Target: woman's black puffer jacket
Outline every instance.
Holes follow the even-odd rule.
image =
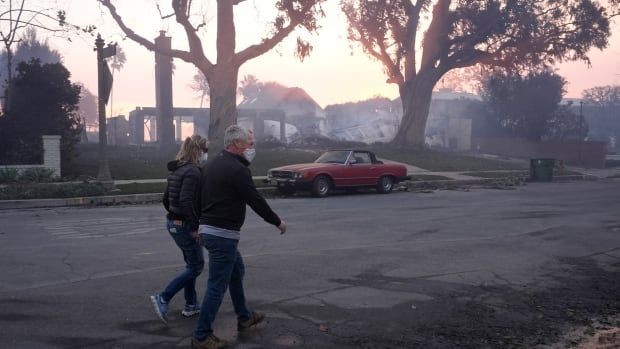
[[[195,207],[199,207],[198,199],[200,196],[200,170],[196,165],[176,160],[168,163],[168,169],[170,172],[167,178],[167,184],[163,199],[163,204],[168,212],[167,219],[181,220],[185,221],[189,230],[195,232],[198,228],[198,211]]]

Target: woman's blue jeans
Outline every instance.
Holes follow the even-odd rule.
[[[199,320],[194,335],[195,339],[199,340],[203,340],[208,336],[213,333],[212,324],[216,316],[228,286],[234,309],[239,321],[247,321],[250,317],[251,313],[246,303],[243,286],[243,280],[245,269],[242,258],[237,248],[238,240],[224,238],[206,234],[201,234],[202,242],[204,246],[208,251],[209,259],[209,276],[207,288],[202,304]]]
[[[186,224],[180,221],[167,220],[167,229],[177,245],[182,251],[186,267],[184,271],[173,279],[168,285],[164,291],[160,294],[164,301],[168,302],[183,288],[186,304],[193,305],[197,305],[197,297],[195,285],[196,279],[201,273],[204,267],[204,260],[202,248],[191,235],[191,232],[187,229]]]

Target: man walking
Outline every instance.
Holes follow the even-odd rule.
[[[191,342],[192,348],[223,348],[228,345],[213,334],[212,324],[220,307],[224,295],[228,287],[237,319],[237,329],[242,331],[265,320],[264,314],[252,311],[247,306],[243,288],[244,264],[241,256],[237,248],[240,237],[240,230],[245,220],[246,204],[267,222],[279,228],[282,235],[287,231],[287,224],[276,215],[256,189],[248,166],[255,156],[254,137],[251,132],[237,125],[232,125],[226,129],[224,137],[225,149],[215,157],[202,176],[201,208],[199,233],[203,246],[208,250],[209,260],[209,275],[207,288],[202,305],[199,320]]]

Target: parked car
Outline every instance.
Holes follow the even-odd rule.
[[[408,179],[406,167],[399,164],[385,164],[377,159],[373,151],[350,149],[348,150],[333,150],[323,153],[314,163],[296,164],[269,169],[267,180],[271,184],[277,186],[280,191],[287,193],[292,193],[297,190],[310,190],[316,197],[327,197],[332,190],[342,188],[375,187],[379,193],[390,193],[396,183]]]

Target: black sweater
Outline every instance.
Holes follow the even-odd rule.
[[[185,221],[189,230],[195,232],[198,228],[198,211],[196,207],[199,195],[200,179],[200,171],[196,165],[177,161],[170,161],[168,165],[169,174],[167,178],[167,184],[163,199],[164,206],[168,212],[168,219],[176,219]]]
[[[212,162],[205,170],[202,177],[200,224],[204,224],[231,230],[239,231],[244,223],[247,203],[255,212],[267,222],[276,226],[281,224],[280,218],[275,214],[262,196],[257,191],[252,178],[251,172],[248,167],[249,162],[243,157],[224,150],[212,160]]]

